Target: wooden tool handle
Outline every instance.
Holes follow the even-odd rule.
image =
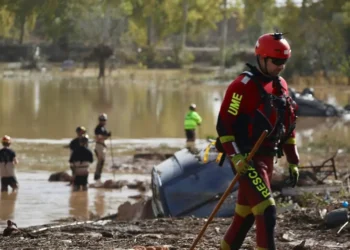
[[[224,193],[216,206],[210,215],[206,223],[203,227],[191,246],[190,250],[194,250],[197,244],[201,238],[205,231],[208,226],[213,219],[223,203],[239,179],[239,174],[237,173],[233,180],[231,182],[229,186]],[[251,160],[259,148],[261,144],[264,140],[268,132],[266,129],[261,135],[258,140],[255,144],[253,148],[250,152],[246,160],[248,162]]]

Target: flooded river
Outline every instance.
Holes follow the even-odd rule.
[[[54,220],[66,217],[88,218],[91,212],[100,216],[117,212],[117,207],[138,192],[133,190],[103,190],[91,189],[86,193],[73,193],[66,183],[50,183],[46,180],[52,172],[68,170],[68,150],[63,148],[75,134],[75,128],[80,125],[85,126],[92,137],[98,114],[105,111],[109,117],[107,126],[113,133],[113,151],[116,158],[139,147],[157,147],[163,144],[173,147],[182,147],[184,143],[183,119],[190,103],[196,103],[204,124],[198,129],[199,137],[203,139],[210,135],[215,135],[216,118],[226,86],[178,85],[156,81],[129,81],[121,82],[109,80],[103,83],[91,78],[87,79],[35,80],[5,79],[0,80],[0,136],[7,134],[14,138],[12,147],[17,153],[20,162],[17,169],[17,174],[21,190],[16,194],[1,194],[0,207],[0,228],[4,225],[5,219],[13,219],[20,227],[47,223]],[[330,135],[332,142],[336,146],[338,142],[345,147],[350,139],[348,122],[346,118],[327,119],[323,118],[299,118],[298,123],[298,143],[306,150],[311,145],[322,144],[325,136]],[[349,102],[350,96],[348,89],[324,88],[314,88],[317,97],[343,106]],[[135,180],[150,180],[150,175],[117,175],[117,179]],[[113,179],[112,174],[106,173],[102,179]],[[112,162],[108,153],[107,166]]]

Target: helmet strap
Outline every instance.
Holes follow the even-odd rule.
[[[264,64],[265,64],[263,68],[261,64],[260,63],[260,59],[259,61],[260,56],[258,55],[256,56],[257,62],[257,63],[261,72],[265,75],[271,77],[273,77],[268,73],[267,66],[267,62],[268,58],[266,57],[262,58],[264,59]]]

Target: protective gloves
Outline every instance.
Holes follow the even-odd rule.
[[[299,172],[298,165],[294,164],[289,164],[289,171],[290,175],[289,180],[289,184],[293,187],[295,187],[298,182],[299,178]]]
[[[244,175],[247,171],[250,166],[246,161],[246,156],[245,156],[241,154],[237,154],[232,157],[231,156],[231,160],[234,165],[235,169],[240,175]]]

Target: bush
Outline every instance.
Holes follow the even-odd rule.
[[[185,66],[183,65],[188,65],[192,64],[195,58],[192,52],[191,52],[187,50],[183,50],[181,51],[180,51],[178,56],[179,58],[180,65]]]
[[[228,68],[232,67],[236,65],[241,62],[245,62],[243,63],[249,62],[254,63],[255,59],[254,51],[246,49],[241,48],[237,48],[237,47],[238,46],[234,45],[233,46],[229,48],[226,50],[225,61],[225,66]],[[219,66],[221,63],[221,54],[219,53],[214,57],[213,58],[212,65]]]
[[[181,52],[175,49],[169,53],[165,51],[157,51],[152,47],[141,47],[137,55],[137,60],[138,64],[146,66],[148,68],[182,68],[182,66],[190,64],[194,62],[194,56],[191,52],[184,50]]]

